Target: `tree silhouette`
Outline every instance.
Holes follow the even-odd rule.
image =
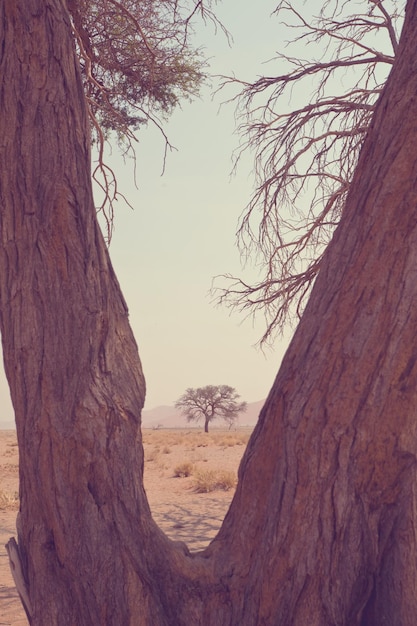
[[[184,394],[175,402],[175,407],[181,411],[189,422],[204,420],[204,429],[207,434],[210,422],[218,418],[226,420],[229,425],[237,419],[240,413],[246,411],[247,406],[247,402],[236,402],[240,396],[233,387],[225,385],[219,385],[217,386],[210,385],[200,388],[188,388]]]

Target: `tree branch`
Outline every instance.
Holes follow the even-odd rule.
[[[297,10],[294,2],[284,1],[279,4],[273,15],[289,14],[296,22],[284,22],[289,30],[296,29],[297,33],[286,46],[298,49],[301,40],[320,52],[320,58],[308,61],[281,51],[273,59],[280,69],[286,63],[290,71],[260,77],[252,83],[232,77],[222,77],[221,89],[236,87],[240,90],[227,101],[236,103],[236,116],[241,142],[234,156],[234,171],[238,168],[242,155],[248,151],[254,154],[254,192],[239,221],[237,238],[242,257],[246,260],[253,258],[262,273],[262,278],[253,285],[242,279],[226,274],[214,281],[212,293],[222,303],[251,315],[263,312],[266,328],[260,343],[270,339],[303,310],[304,302],[319,271],[322,254],[342,214],[346,197],[363,141],[389,69],[394,61],[397,40],[396,29],[403,18],[394,9],[389,14],[385,4],[374,0],[361,15],[349,15],[349,3],[328,0],[317,18],[306,17],[310,6]],[[219,280],[225,280],[226,286],[219,285]]]

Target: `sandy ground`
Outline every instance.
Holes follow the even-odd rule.
[[[236,475],[238,466],[250,433],[246,431],[229,432],[225,431],[213,431],[207,435],[199,431],[185,429],[174,431],[164,430],[144,431],[145,465],[145,487],[154,517],[158,524],[171,539],[185,541],[191,551],[203,549],[215,535],[225,515],[234,492],[234,487],[225,490],[220,488],[206,492],[198,492],[196,488],[210,488],[211,483],[218,481],[230,484]],[[5,545],[9,538],[15,535],[15,521],[19,503],[15,499],[18,489],[18,451],[15,431],[0,431],[0,626],[27,626],[27,621],[11,576]],[[191,467],[191,475],[186,477],[175,476],[185,463]]]

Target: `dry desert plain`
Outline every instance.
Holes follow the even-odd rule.
[[[143,430],[145,458],[145,486],[154,518],[159,525],[171,539],[185,541],[191,551],[203,549],[215,535],[225,515],[234,492],[238,466],[250,435],[250,429],[240,429],[233,431],[214,429],[208,435],[196,429],[175,429]],[[18,508],[18,449],[15,431],[0,431],[0,626],[27,626],[27,621],[11,576],[5,544],[11,536],[15,536],[15,521]]]

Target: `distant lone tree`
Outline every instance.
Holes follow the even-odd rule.
[[[179,398],[175,405],[185,416],[188,422],[194,421],[198,421],[204,418],[204,431],[208,433],[209,422],[217,418],[221,418],[227,421],[230,426],[237,418],[240,413],[246,411],[247,407],[247,402],[237,402],[240,396],[233,387],[225,385],[209,385],[207,386],[194,389],[189,387],[184,394]]]

